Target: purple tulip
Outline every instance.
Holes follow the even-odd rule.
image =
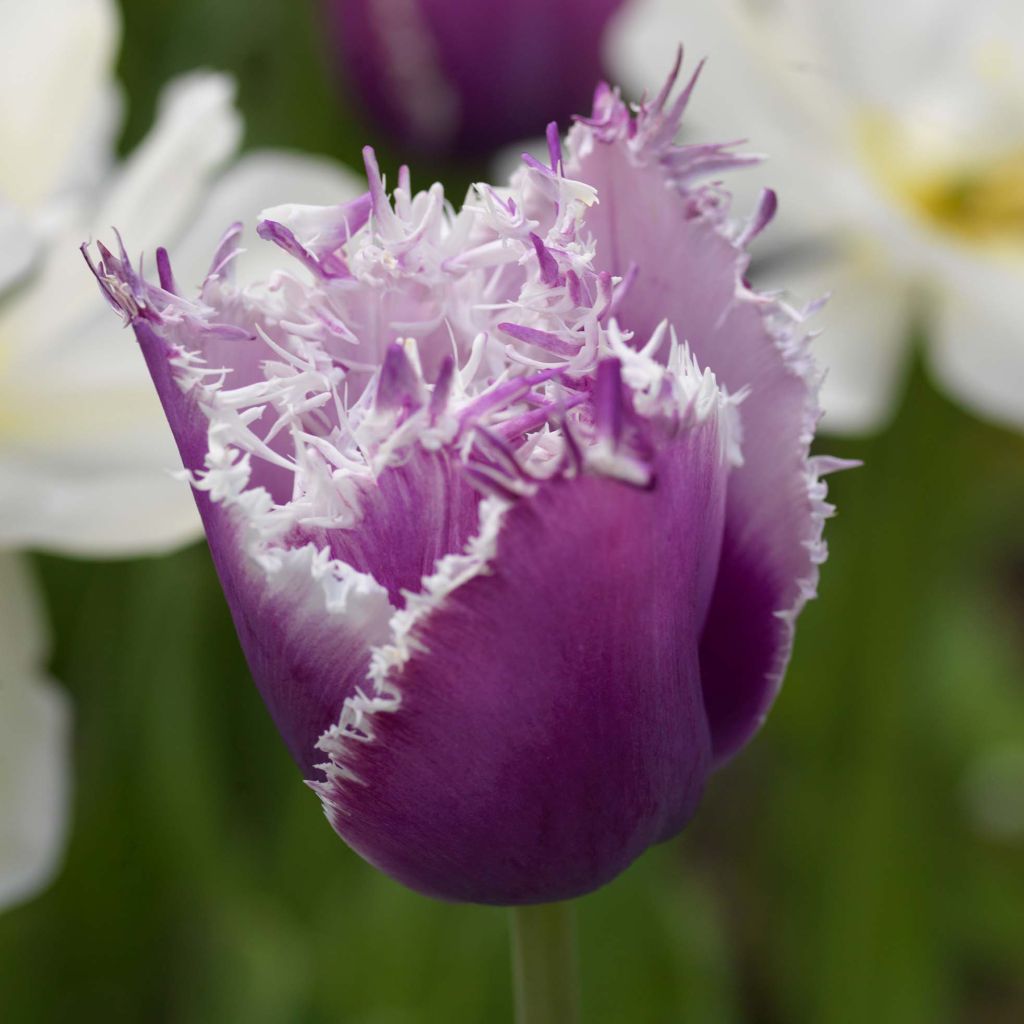
[[[478,185],[457,214],[437,184],[415,195],[404,167],[389,199],[372,151],[366,150],[369,193],[338,207],[278,207],[264,212],[258,231],[296,259],[295,271],[245,289],[231,281],[240,227],[227,234],[197,299],[183,297],[161,252],[156,285],[102,246],[95,272],[107,297],[134,327],[191,478],[212,551],[253,675],[278,728],[339,834],[367,860],[414,889],[444,899],[512,904],[572,898],[612,879],[648,846],[675,835],[693,813],[709,773],[739,749],[760,725],[781,683],[799,610],[815,591],[827,506],[820,475],[835,465],[807,457],[818,414],[817,383],[799,313],[745,285],[746,243],[771,218],[771,192],[745,226],[729,220],[727,197],[704,177],[749,161],[723,146],[673,144],[693,81],[672,101],[675,77],[633,116],[615,91],[599,87],[592,116],[577,122],[563,147],[552,130],[550,165],[527,157],[507,189]]]
[[[522,0],[496,8],[492,4],[454,0],[326,0],[326,17],[343,74],[370,116],[407,147],[430,152],[485,152],[535,133],[551,117],[563,121],[585,105],[602,75],[601,41],[609,19],[624,0]]]

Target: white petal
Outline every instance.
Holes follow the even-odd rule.
[[[68,822],[69,762],[69,710],[65,695],[42,673],[43,635],[39,605],[25,567],[16,555],[0,553],[0,909],[29,897],[51,881],[62,855]]]
[[[693,68],[701,58],[708,61],[688,107],[684,132],[696,125],[702,137],[709,129],[715,131],[715,140],[747,139],[755,150],[768,150],[760,134],[763,129],[772,130],[772,126],[754,123],[748,112],[756,109],[757,97],[749,94],[756,57],[748,52],[747,42],[730,0],[715,4],[680,3],[675,0],[641,0],[625,5],[612,23],[608,38],[609,60],[616,77],[637,94],[644,89],[650,96],[658,93],[674,60],[679,46],[683,46],[687,63]]]
[[[11,298],[0,313],[0,347],[6,358],[0,382],[0,546],[33,546],[70,553],[108,556],[163,550],[198,537],[201,531],[189,488],[169,476],[181,464],[142,357],[133,338],[106,306],[73,245],[56,248],[40,276]]]
[[[931,325],[930,363],[935,374],[949,391],[979,415],[1016,428],[1024,428],[1024,274],[984,265],[979,265],[948,280],[938,301],[936,315]]]
[[[19,205],[35,207],[64,184],[66,174],[75,172],[70,163],[85,143],[84,136],[95,127],[96,113],[107,101],[120,28],[116,6],[112,0],[0,0],[0,94],[5,98],[0,106],[0,143],[4,153],[0,165],[0,192]]]
[[[906,89],[921,78],[921,58],[934,44],[950,20],[935,12],[936,0],[904,0],[896,4],[880,0],[832,0],[825,6],[810,0],[786,0],[772,11],[783,22],[798,29],[805,44],[800,58],[811,61],[846,94],[863,104],[865,109],[889,109],[894,99],[906,94]],[[945,57],[949,49],[939,47],[930,59],[936,61]]]
[[[71,454],[62,463],[56,454],[47,462],[30,464],[6,462],[0,466],[0,544],[38,548],[73,555],[104,558],[157,553],[172,550],[197,538],[202,531],[191,490],[156,458],[131,466],[78,464]]]
[[[0,296],[26,273],[33,261],[36,252],[37,240],[29,224],[16,207],[0,197]]]
[[[169,475],[181,465],[138,347],[105,305],[76,248],[87,230],[72,223],[52,243],[45,262],[29,285],[11,298],[0,313],[0,347],[6,356],[0,391],[4,438],[0,462],[0,544],[34,546],[71,553],[108,556],[165,550],[197,537],[201,531],[189,488]],[[188,215],[199,205],[209,178],[235,148],[240,130],[229,79],[199,73],[180,80],[167,90],[158,124],[124,169],[99,220],[107,234],[110,223],[122,228],[134,251],[177,239]]]
[[[97,96],[91,111],[81,126],[79,136],[71,147],[67,166],[59,184],[59,190],[47,202],[41,211],[40,227],[49,238],[54,236],[72,222],[81,223],[84,216],[90,215],[117,167],[116,145],[123,119],[125,98],[119,85],[112,81]]]
[[[817,0],[788,0],[779,6],[790,25],[800,30],[809,50],[804,56],[819,65],[836,86],[864,111],[937,110],[971,93],[992,92],[1000,75],[1021,84],[1020,42],[1024,31],[1024,7],[1016,0],[978,0],[967,5],[960,0],[831,0],[826,5]]]
[[[623,6],[608,35],[609,61],[616,76],[634,91],[658,92],[682,42],[691,67],[704,57],[708,58],[683,122],[684,139],[697,142],[744,140],[742,149],[767,155],[765,165],[722,175],[734,197],[737,216],[753,210],[763,186],[774,188],[780,197],[779,216],[763,240],[756,242],[755,251],[771,250],[830,228],[836,218],[832,205],[823,208],[821,167],[832,165],[836,142],[831,131],[821,127],[837,120],[830,107],[820,110],[803,103],[807,81],[790,73],[786,56],[770,43],[761,23],[750,18],[743,2],[681,3],[677,0],[640,0]],[[829,97],[828,91],[815,87],[819,108]]]
[[[241,283],[267,278],[276,269],[293,267],[294,261],[273,244],[256,238],[255,230],[258,214],[265,208],[287,202],[314,205],[331,205],[343,203],[367,191],[365,178],[344,166],[327,159],[282,151],[257,151],[245,155],[216,183],[185,236],[169,249],[178,286],[188,295],[203,282],[220,238],[232,223],[240,220],[247,230],[243,242],[247,250],[234,265]]]
[[[127,162],[113,184],[107,199],[94,221],[93,233],[105,235],[115,225],[135,253],[150,252],[160,245],[166,245],[179,236],[199,204],[211,177],[237,149],[242,131],[241,120],[233,105],[234,84],[227,76],[197,71],[176,80],[164,89],[155,126]]]
[[[783,286],[802,304],[830,295],[827,304],[808,321],[808,326],[821,332],[812,345],[816,361],[827,372],[819,399],[825,412],[820,429],[825,433],[860,434],[882,429],[892,416],[899,400],[909,347],[911,294],[908,285],[880,260],[854,256],[852,245],[844,256],[805,267],[783,265],[772,274],[779,279],[754,277],[758,286]]]

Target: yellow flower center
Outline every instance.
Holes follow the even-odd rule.
[[[929,159],[905,142],[897,126],[880,119],[871,118],[864,123],[862,134],[863,151],[876,178],[886,191],[930,225],[952,233],[969,242],[1019,250],[1024,244],[1024,145],[998,155],[980,159]]]
[[[1024,243],[1024,148],[1017,152],[999,158],[984,166],[964,169],[933,181],[921,183],[915,195],[921,209],[949,229],[976,240],[1015,239]]]

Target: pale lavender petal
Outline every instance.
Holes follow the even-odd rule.
[[[299,259],[313,272],[329,278],[351,277],[344,259],[337,254],[350,237],[366,224],[371,210],[371,198],[368,192],[344,204],[325,210],[320,207],[290,205],[271,208],[262,213],[258,227],[260,237],[272,241],[291,255]],[[326,218],[330,220],[334,229],[325,234],[318,230]]]

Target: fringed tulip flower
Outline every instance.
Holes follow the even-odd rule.
[[[697,138],[723,131],[771,154],[770,179],[787,201],[777,229],[758,251],[765,264],[754,280],[781,284],[807,297],[833,292],[820,320],[822,335],[815,354],[828,371],[822,392],[823,429],[852,434],[884,427],[898,406],[912,338],[923,327],[928,365],[941,386],[974,413],[1015,428],[1024,428],[1024,5],[1018,0],[937,0],[896,4],[879,0],[782,0],[768,4],[746,0],[633,0],[609,34],[613,69],[635,89],[654,86],[654,70],[679,36],[715,59],[694,110]]]
[[[436,154],[487,152],[536,132],[547,119],[566,120],[587,101],[603,72],[602,43],[607,21],[624,0],[519,0],[496,11],[494,5],[453,0],[324,0],[324,12],[338,65],[366,111],[383,130],[407,147]]]
[[[548,163],[528,158],[506,188],[477,185],[456,214],[438,184],[416,194],[404,167],[389,198],[372,151],[366,151],[369,192],[334,207],[281,206],[264,212],[257,232],[295,257],[295,271],[243,289],[230,276],[241,228],[226,235],[198,297],[187,297],[158,253],[159,282],[146,281],[122,251],[89,258],[108,300],[133,326],[191,478],[216,564],[254,677],[281,734],[339,834],[366,859],[416,891],[451,900],[512,904],[571,898],[609,881],[650,845],[675,835],[694,811],[709,773],[743,746],[763,720],[780,686],[800,608],[815,591],[826,506],[820,474],[830,466],[807,456],[817,417],[816,382],[800,314],[745,286],[746,243],[772,216],[770,192],[744,225],[729,220],[727,199],[706,177],[748,161],[726,147],[673,145],[693,81],[673,100],[670,84],[634,114],[605,86],[563,145],[552,129]]]

